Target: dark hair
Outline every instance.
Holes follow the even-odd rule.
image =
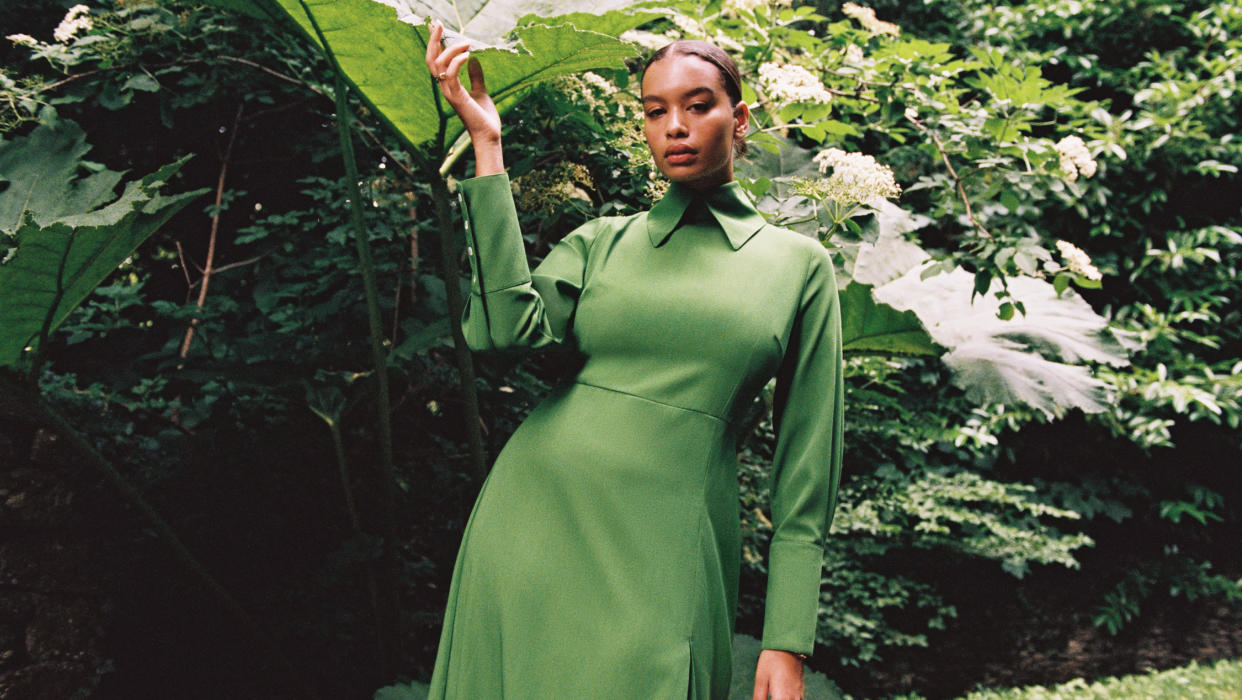
[[[696,40],[678,40],[659,49],[650,56],[643,66],[643,75],[652,64],[672,55],[691,55],[702,59],[710,63],[717,69],[723,86],[733,107],[742,101],[740,72],[735,62],[725,51],[708,42]],[[736,156],[743,156],[747,151],[747,142],[743,139],[736,141],[734,149]]]

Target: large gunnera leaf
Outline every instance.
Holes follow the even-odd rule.
[[[71,123],[41,125],[28,136],[0,142],[0,233],[0,366],[17,366],[24,353],[36,347],[42,335],[56,328],[78,304],[144,241],[173,215],[205,190],[167,196],[158,192],[188,158],[181,159],[141,179],[127,183],[119,198],[113,191],[122,174],[104,170],[79,179],[83,156],[89,149],[80,130]]]
[[[1009,278],[1009,291],[1024,304],[1026,312],[1007,321],[998,318],[999,303],[993,294],[1000,285],[973,299],[974,275],[959,269],[921,279],[927,258],[911,243],[903,243],[904,252],[861,252],[854,275],[875,283],[874,299],[892,308],[915,313],[936,343],[949,351],[941,358],[953,372],[953,381],[979,403],[1024,404],[1054,417],[1073,407],[1088,412],[1103,412],[1106,398],[1103,384],[1093,377],[1085,362],[1121,366],[1129,363],[1124,349],[1108,329],[1108,322],[1072,291],[1058,296],[1049,282],[1026,277]],[[917,263],[898,276],[898,270],[913,261]]]
[[[604,11],[631,4],[625,0],[550,2],[503,0],[460,2],[389,0],[307,0],[308,6],[348,79],[412,147],[438,138],[442,118],[447,119],[443,142],[450,143],[464,130],[448,105],[439,98],[438,87],[424,63],[429,31],[425,21],[438,18],[446,27],[446,42],[470,41],[472,54],[483,66],[488,89],[502,114],[516,103],[532,86],[564,74],[609,67],[620,68],[635,50],[614,36],[656,16],[650,13],[621,14]],[[262,0],[258,4],[283,11],[318,44],[312,25],[299,0]],[[582,22],[586,12],[594,13],[590,27],[579,27],[554,18],[528,18],[528,14],[575,13],[576,21]],[[216,4],[228,6],[236,2],[215,0]]]
[[[0,142],[0,230],[12,234],[20,226],[22,214],[27,211],[39,222],[50,222],[60,216],[88,211],[114,197],[114,189],[122,177],[121,173],[104,169],[85,177],[79,177],[84,164],[83,157],[90,149],[83,132],[74,121],[61,120],[38,128],[26,136]]]

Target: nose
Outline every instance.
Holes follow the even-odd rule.
[[[669,109],[668,118],[666,124],[666,132],[669,137],[680,137],[684,136],[688,133],[686,127],[684,117],[680,109]]]

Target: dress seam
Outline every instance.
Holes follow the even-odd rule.
[[[586,386],[639,399],[657,405],[702,415],[713,419],[727,426],[730,424],[723,417],[701,410],[677,405],[653,399],[633,393],[580,380],[574,380],[573,383]]]
[[[481,292],[479,293],[480,297],[505,291],[528,284],[530,284],[531,280],[528,275],[528,279],[516,282],[512,284],[487,291]]]

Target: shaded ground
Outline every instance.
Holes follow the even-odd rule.
[[[1054,684],[1078,678],[1093,679],[1178,667],[1193,660],[1202,661],[1242,657],[1242,606],[1204,598],[1193,602],[1156,595],[1143,604],[1142,615],[1114,637],[1091,623],[1100,590],[1113,581],[1105,576],[1097,577],[1095,591],[1086,585],[1081,575],[1048,570],[1021,582],[1005,576],[976,572],[959,580],[955,600],[975,602],[957,605],[961,616],[950,624],[948,630],[930,636],[930,647],[885,654],[884,661],[868,669],[829,671],[829,675],[849,694],[862,699],[916,692],[932,700],[956,697],[982,687],[996,688]]]
[[[179,574],[137,517],[44,433],[35,433],[11,415],[0,415],[0,700],[107,698],[282,697],[283,687],[236,636],[227,620]],[[917,692],[929,698],[955,697],[977,687],[1057,683],[1078,677],[1093,678],[1168,668],[1189,662],[1242,657],[1242,607],[1202,600],[1146,605],[1143,616],[1115,638],[1090,624],[1091,610],[1109,581],[1086,582],[1075,572],[1041,571],[1020,582],[987,567],[957,571],[949,595],[963,615],[931,640],[931,647],[887,654],[883,663],[863,670],[821,669],[856,699]],[[1090,570],[1107,570],[1113,546],[1097,545]],[[314,657],[304,649],[293,648],[290,655]],[[327,689],[325,698],[344,697]]]

